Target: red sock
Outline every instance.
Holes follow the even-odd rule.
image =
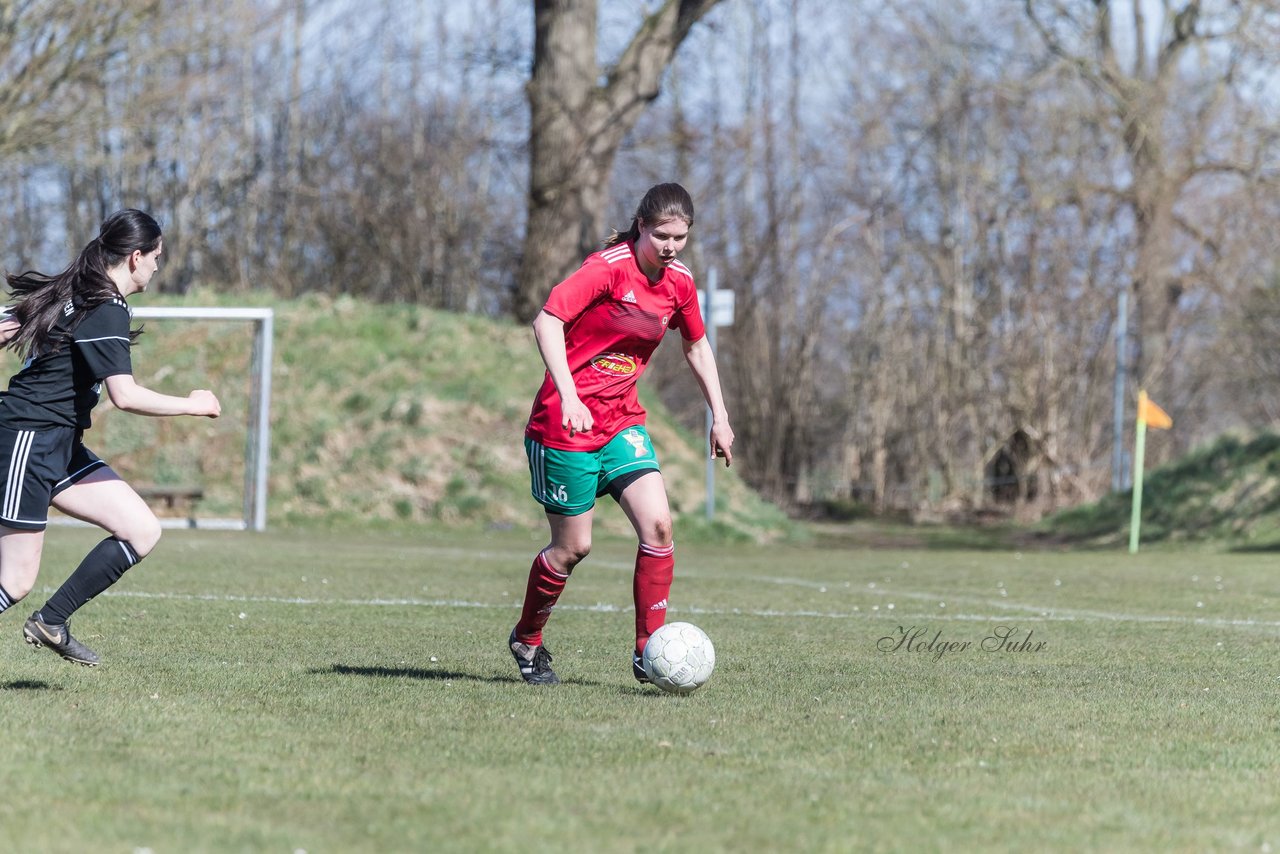
[[[532,645],[540,645],[542,641],[542,631],[550,616],[552,610],[569,579],[569,574],[562,574],[553,569],[541,552],[535,557],[530,570],[521,617],[515,628],[515,634],[518,641]]]
[[[636,614],[636,652],[642,652],[650,635],[665,623],[668,600],[674,572],[674,545],[663,547],[649,546],[641,543],[637,552],[633,589]]]

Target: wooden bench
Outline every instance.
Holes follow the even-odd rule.
[[[135,491],[150,504],[159,502],[167,511],[175,511],[181,508],[187,516],[193,515],[194,507],[204,496],[203,488],[198,486],[166,485],[145,485],[135,487]]]

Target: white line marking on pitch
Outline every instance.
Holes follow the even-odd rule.
[[[1280,621],[1219,618],[1199,618],[1174,615],[1144,615],[1068,609],[1041,609],[1015,603],[990,603],[977,600],[973,604],[1021,610],[1030,609],[1039,612],[1028,614],[919,613],[915,614],[865,610],[839,612],[802,609],[796,610],[726,608],[709,608],[697,606],[672,607],[669,613],[698,615],[869,620],[884,620],[902,623],[922,621],[971,622],[996,622],[1020,619],[1041,622],[1085,622],[1096,621],[1205,626],[1227,628],[1280,628]],[[107,591],[103,595],[109,597],[182,601],[373,607],[429,607],[509,610],[519,607],[519,602],[497,604],[462,600],[403,598],[330,599],[303,597],[254,596],[224,594],[188,594],[136,591]],[[598,603],[594,605],[559,604],[556,610],[603,613],[629,612],[632,606]],[[896,595],[913,598],[946,600],[926,593],[910,594],[899,591]]]

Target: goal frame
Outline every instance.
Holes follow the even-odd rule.
[[[135,319],[170,319],[200,321],[239,321],[252,323],[254,330],[253,347],[250,370],[252,387],[250,393],[251,408],[245,452],[246,457],[243,513],[241,519],[224,519],[202,518],[194,515],[188,520],[161,519],[162,526],[212,528],[265,531],[267,526],[267,506],[270,451],[270,413],[274,328],[274,310],[270,308],[150,307],[138,307],[131,310]]]

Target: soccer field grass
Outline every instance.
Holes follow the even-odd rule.
[[[1142,849],[1155,850],[1279,850],[1280,573],[1276,556],[1163,551],[1144,554],[841,550],[794,546],[680,546],[670,617],[703,626],[717,645],[717,670],[710,684],[690,696],[672,696],[635,684],[629,672],[631,543],[604,540],[576,572],[546,634],[563,685],[533,688],[520,682],[504,643],[517,615],[527,566],[543,537],[519,533],[169,532],[157,551],[73,620],[75,634],[103,656],[104,667],[83,669],[21,643],[21,621],[97,537],[87,530],[53,529],[36,594],[0,618],[0,706],[5,734],[0,850],[109,851],[750,851]]]

